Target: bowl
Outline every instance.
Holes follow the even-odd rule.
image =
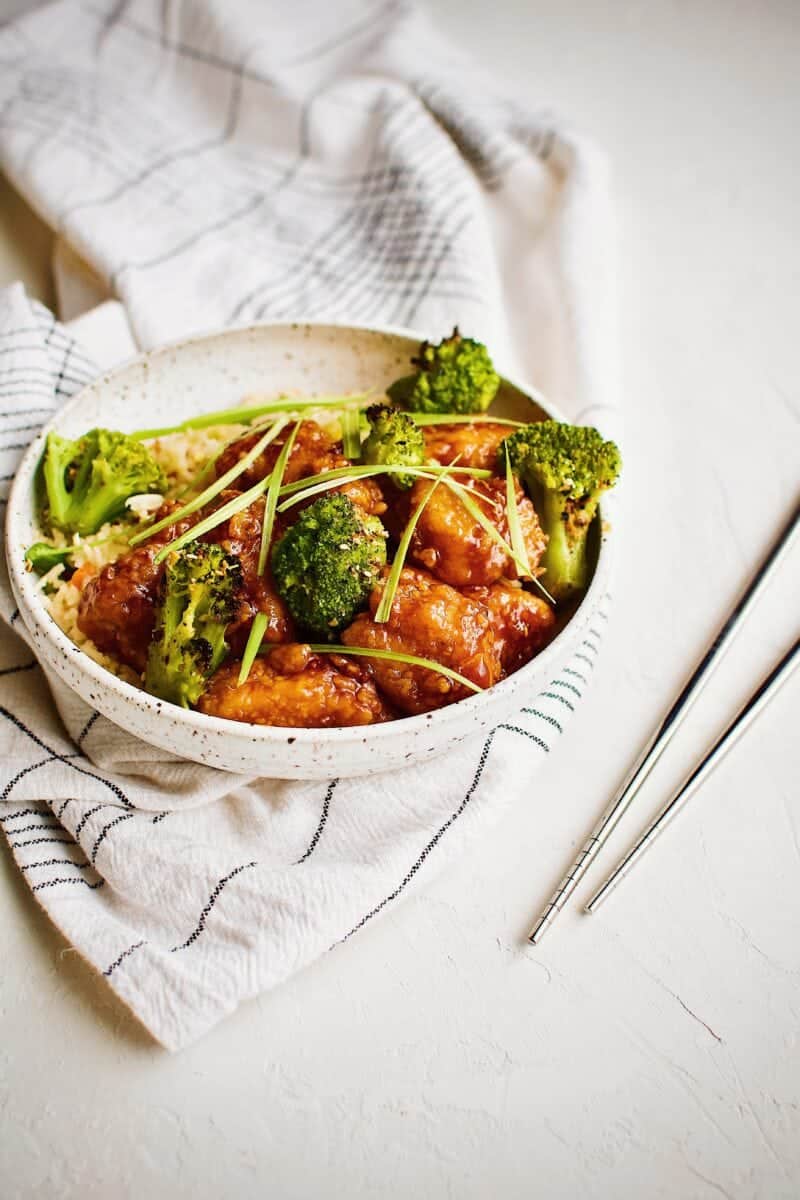
[[[309,323],[264,323],[186,340],[143,355],[98,378],[71,399],[42,430],[23,456],[10,494],[6,524],[6,552],[13,593],[38,657],[88,704],[141,740],[191,760],[244,775],[288,779],[353,777],[396,768],[443,753],[463,738],[501,723],[551,680],[584,634],[606,589],[610,555],[608,533],[599,534],[594,575],[580,606],[547,648],[513,675],[484,692],[437,711],[367,727],[312,729],[247,725],[183,709],[148,695],[100,666],[68,638],[47,611],[35,575],[25,570],[24,549],[42,536],[36,516],[35,476],[49,430],[73,438],[98,425],[127,431],[178,422],[196,414],[238,404],[247,393],[271,394],[296,390],[310,394],[380,389],[407,371],[409,358],[419,347],[420,337],[404,330]],[[563,416],[522,385],[504,378],[491,412],[518,420]]]

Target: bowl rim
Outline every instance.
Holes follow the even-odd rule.
[[[338,746],[386,739],[429,729],[433,723],[441,727],[475,717],[519,689],[531,675],[540,674],[561,662],[580,632],[590,623],[607,588],[613,555],[604,517],[608,505],[599,507],[600,535],[597,560],[592,580],[575,613],[547,647],[516,672],[485,690],[440,709],[375,724],[344,727],[302,727],[257,725],[209,715],[167,703],[119,677],[93,659],[64,632],[42,603],[42,595],[17,548],[21,540],[14,535],[17,518],[30,511],[33,479],[48,433],[73,410],[80,407],[87,390],[108,385],[135,366],[195,345],[237,335],[277,329],[333,329],[423,341],[426,335],[403,326],[358,324],[334,320],[295,319],[248,322],[194,334],[131,356],[108,371],[103,371],[76,392],[45,423],[22,455],[9,492],[4,534],[4,547],[11,585],[24,622],[34,638],[39,634],[99,687],[116,693],[119,700],[159,716],[167,716],[190,730],[257,743],[329,744]],[[555,404],[531,385],[501,373],[502,380],[557,420],[569,420]]]

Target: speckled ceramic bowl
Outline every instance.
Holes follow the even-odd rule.
[[[101,377],[74,397],[43,430],[25,454],[10,495],[6,528],[6,549],[12,585],[21,614],[40,658],[86,701],[123,728],[150,743],[193,760],[238,773],[277,778],[317,778],[357,776],[402,766],[443,752],[470,733],[495,726],[550,680],[584,633],[605,590],[609,555],[608,538],[601,537],[592,584],[576,614],[546,650],[514,675],[485,692],[438,711],[369,728],[301,729],[253,726],[210,717],[165,703],[120,680],[87,656],[60,630],[44,606],[35,576],[25,571],[24,548],[41,536],[35,513],[34,477],[48,430],[74,438],[96,425],[128,430],[178,422],[196,414],[238,404],[246,393],[299,389],[305,393],[380,389],[406,371],[410,354],[418,347],[420,338],[395,330],[307,324],[263,324],[190,340],[144,355]],[[493,412],[525,421],[545,411],[520,387],[504,380]],[[561,416],[549,406],[546,415]]]

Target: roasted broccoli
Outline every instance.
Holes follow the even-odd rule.
[[[379,519],[367,514],[342,493],[332,493],[321,497],[308,507],[274,546],[271,559],[272,572],[276,586],[298,624],[308,631],[330,637],[350,622],[355,614],[364,604],[386,561],[385,531]]]
[[[400,466],[422,466],[425,460],[425,444],[423,431],[408,414],[385,405],[373,405],[366,412],[370,431],[362,447],[362,457],[365,464]],[[403,489],[411,488],[415,476],[392,473],[391,481]]]
[[[195,704],[204,691],[211,676],[222,663],[228,651],[225,639],[226,627],[233,618],[242,581],[241,566],[237,557],[227,554],[219,545],[195,542],[168,556],[157,607],[156,624],[148,655],[144,686],[152,694],[186,708]]]
[[[139,441],[123,433],[95,428],[77,440],[66,439],[53,432],[48,435],[42,468],[45,493],[44,520],[49,528],[85,536],[96,532],[104,523],[118,520],[126,514],[126,501],[133,495],[163,492],[167,481],[150,451]]]
[[[461,336],[458,329],[454,327],[453,334],[436,345],[423,341],[418,357],[410,360],[419,369],[416,373],[399,379],[387,389],[387,394],[393,402],[402,404],[412,410],[433,413],[462,413],[483,412],[489,407],[497,392],[500,381],[487,350],[483,344]]]
[[[544,569],[543,582],[555,599],[561,601],[584,589],[588,580],[587,537],[601,494],[615,484],[621,467],[620,451],[613,442],[605,441],[595,428],[548,420],[523,427],[505,439],[499,446],[500,469],[505,470],[506,456],[528,490],[544,531],[549,539],[542,561]]]

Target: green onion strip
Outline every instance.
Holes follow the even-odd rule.
[[[524,560],[502,536],[493,523],[480,509],[466,488],[451,479],[445,479],[445,486],[449,487],[461,500],[468,512],[512,559],[520,571],[530,573],[530,567],[527,561],[527,555]],[[536,576],[530,575],[530,580],[553,606],[557,603]]]
[[[242,659],[237,683],[239,687],[246,682],[266,631],[269,617],[263,612],[258,612],[254,617]]]
[[[297,422],[288,437],[276,462],[267,493],[262,523],[261,540],[257,570],[259,575],[263,575],[266,568],[268,553],[274,526],[278,496],[288,460],[301,423]],[[258,612],[253,620],[244,652],[238,678],[238,686],[246,683],[253,663],[258,652],[266,632],[268,622],[266,613]]]
[[[439,484],[447,478],[442,472],[429,488],[407,523],[391,566],[374,619],[375,624],[386,623],[390,619],[392,606],[399,582],[401,573],[416,525],[423,511]],[[456,459],[450,466],[455,466]]]
[[[316,654],[335,654],[361,656],[419,667],[441,674],[462,685],[474,693],[481,693],[484,689],[459,673],[431,659],[399,652],[361,647],[330,644],[309,644],[309,649]]]
[[[408,415],[419,425],[456,424],[497,424],[521,429],[527,423],[497,416],[485,415],[445,413],[428,413],[409,411]]]
[[[199,472],[174,493],[172,498],[177,500],[191,492],[195,489],[210,475],[215,464],[226,449],[235,441],[242,437],[243,433],[237,433],[233,438],[221,444],[218,448],[204,463]]]
[[[174,434],[212,427],[216,425],[237,423],[248,424],[260,416],[275,413],[289,414],[315,408],[340,408],[345,409],[350,406],[363,407],[369,398],[368,393],[359,393],[351,395],[326,396],[303,398],[282,397],[281,399],[256,406],[225,409],[201,415],[172,426],[137,431],[130,435],[138,440],[149,440]]]
[[[526,570],[526,566],[523,560],[519,559],[515,550],[503,537],[494,524],[479,507],[475,500],[468,490],[454,480],[446,478],[445,485],[456,495],[473,518],[505,552],[513,560],[520,570]]]
[[[358,410],[351,408],[343,411],[341,420],[343,451],[344,456],[356,464],[361,458],[360,415]]]
[[[515,562],[525,563],[525,569],[520,574],[521,578],[534,579],[522,532],[516,495],[515,479],[511,465],[510,457],[506,455],[505,467],[506,483],[507,518],[511,546],[515,553]]]
[[[226,472],[196,497],[182,506],[176,511],[165,517],[130,539],[129,544],[133,546],[147,539],[156,533],[204,507],[247,470],[268,445],[274,441],[288,423],[288,417],[273,424],[244,456],[240,459]]]
[[[249,489],[235,497],[193,526],[171,542],[162,547],[153,560],[156,565],[162,562],[170,552],[179,550],[206,533],[217,527],[249,506],[267,490],[272,477],[272,473]]]
[[[273,530],[278,500],[285,470],[300,426],[299,421],[289,435],[276,462],[267,493],[262,528],[262,533],[257,570],[259,575],[263,575],[266,567],[267,557]]]
[[[246,434],[240,429],[229,438],[220,444],[214,452],[206,461],[196,476],[191,479],[172,497],[178,499],[195,489],[206,477],[222,454],[232,445]],[[289,417],[275,415],[253,421],[250,427],[250,433],[276,422],[282,422],[284,426]]]
[[[421,468],[408,466],[383,464],[379,466],[355,466],[338,468],[299,480],[283,487],[280,495],[289,497],[278,508],[278,512],[284,512],[295,504],[335,488],[347,480],[365,478],[382,474],[397,474],[412,475],[427,479],[436,478],[438,474],[464,473],[474,478],[487,479],[492,477],[492,471],[465,467],[450,467],[434,465]]]
[[[307,483],[309,478],[318,481],[311,486],[291,492],[295,488],[294,484],[288,485],[282,490],[282,494],[289,494],[289,498],[279,505],[277,511],[283,513],[293,506],[338,487],[348,480],[366,478],[385,473],[386,467],[370,467],[338,468],[314,476],[308,477],[298,483]]]

